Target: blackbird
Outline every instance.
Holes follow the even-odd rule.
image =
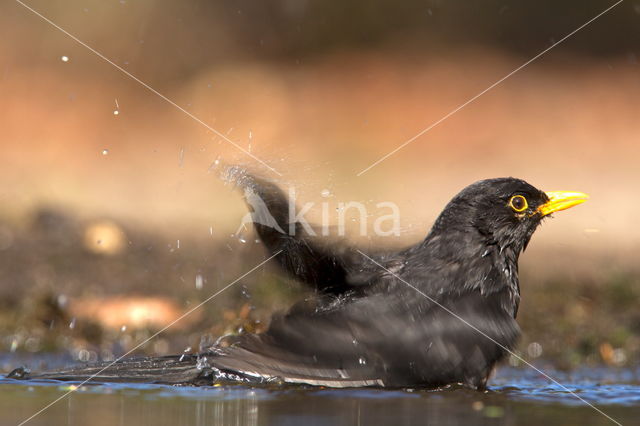
[[[122,360],[104,369],[105,364],[31,375],[16,370],[12,376],[83,380],[98,372],[95,381],[138,381],[168,383],[210,383],[216,381],[235,381],[255,383],[280,382],[333,387],[437,387],[449,384],[460,384],[477,389],[484,389],[492,369],[516,344],[520,330],[515,320],[520,300],[518,273],[518,258],[545,217],[583,202],[589,197],[581,192],[543,192],[522,180],[510,177],[483,180],[466,187],[447,204],[424,240],[411,247],[396,251],[363,252],[349,245],[325,241],[309,233],[301,223],[289,223],[289,200],[277,185],[236,168],[228,170],[228,177],[244,189],[257,233],[267,249],[287,274],[315,289],[315,297],[295,304],[287,313],[274,315],[267,330],[262,333],[224,337],[198,355]]]

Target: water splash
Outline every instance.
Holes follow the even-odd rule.
[[[217,168],[220,164],[220,156],[218,156],[210,165],[208,169],[207,168],[207,173],[210,173]]]
[[[250,292],[248,288],[247,288],[244,284],[241,289],[241,293],[243,297],[247,299],[251,299],[252,297]]]
[[[196,365],[196,367],[198,370],[202,370],[207,368],[209,367],[208,360],[206,356],[202,357],[198,357]]]
[[[183,167],[185,152],[185,148],[183,147],[181,147],[179,153],[179,167],[181,168]]]

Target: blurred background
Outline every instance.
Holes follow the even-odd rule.
[[[367,226],[372,229],[377,203],[390,200],[400,206],[402,233],[396,237],[359,237],[357,220],[348,239],[363,247],[400,247],[421,240],[446,202],[462,188],[479,179],[509,175],[522,178],[544,190],[578,190],[591,194],[589,202],[544,223],[520,261],[522,300],[519,318],[524,334],[519,350],[526,359],[567,368],[583,364],[636,365],[640,351],[640,229],[638,225],[640,160],[640,1],[625,1],[380,164],[357,176],[364,169],[613,4],[609,1],[536,1],[351,0],[347,2],[311,0],[229,1],[29,0],[28,5],[276,170],[276,174],[15,1],[0,4],[0,150],[0,350],[5,371],[33,356],[58,352],[76,360],[114,359],[263,260],[266,256],[250,230],[235,234],[246,210],[241,195],[218,177],[216,162],[242,165],[297,191],[299,201],[317,203],[308,218],[320,218],[320,203],[363,202],[372,216]],[[153,355],[191,351],[223,333],[263,329],[272,313],[305,296],[304,290],[269,267],[260,269],[139,350]]]

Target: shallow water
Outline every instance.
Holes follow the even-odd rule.
[[[490,391],[485,393],[456,388],[433,391],[404,390],[292,388],[259,388],[243,386],[184,387],[131,384],[91,384],[73,392],[27,423],[31,425],[65,424],[70,425],[122,425],[126,424],[173,425],[181,424],[212,425],[343,425],[481,424],[556,425],[576,424],[585,425],[616,424],[571,394],[570,390],[622,424],[636,424],[640,415],[640,371],[636,369],[583,369],[569,373],[553,371],[551,375],[563,384],[557,386],[531,369],[502,367],[490,383]],[[50,381],[28,382],[0,378],[0,424],[18,424],[72,389],[69,383]]]

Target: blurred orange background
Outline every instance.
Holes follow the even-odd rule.
[[[208,232],[211,225],[222,239],[234,232],[245,210],[240,198],[211,173],[210,165],[217,157],[229,164],[240,163],[297,189],[300,201],[320,201],[320,190],[330,189],[333,202],[358,200],[372,206],[383,200],[399,204],[404,232],[399,241],[384,241],[395,245],[420,239],[448,199],[464,186],[478,179],[508,175],[521,177],[544,190],[573,189],[589,193],[593,198],[582,207],[563,214],[540,230],[525,260],[565,264],[568,258],[634,267],[640,236],[636,221],[639,148],[637,144],[640,83],[637,59],[631,52],[580,52],[589,33],[606,31],[632,11],[621,7],[604,16],[360,177],[356,174],[541,51],[523,42],[527,54],[491,42],[473,43],[472,39],[441,44],[405,33],[382,33],[376,42],[313,49],[276,47],[288,34],[273,36],[278,19],[255,13],[239,21],[244,9],[217,9],[215,14],[201,1],[176,6],[149,2],[59,2],[31,1],[29,5],[279,171],[279,177],[22,6],[11,2],[2,5],[0,56],[0,95],[4,105],[0,120],[3,166],[0,196],[6,213],[18,218],[38,204],[60,205],[80,215],[111,216],[171,233]],[[593,13],[578,10],[566,26],[566,34],[608,4],[592,1]],[[293,2],[280,2],[281,10],[291,10]],[[315,2],[301,2],[299,7],[309,9]],[[531,23],[532,40],[536,30],[545,31]],[[234,39],[244,29],[250,32]]]

